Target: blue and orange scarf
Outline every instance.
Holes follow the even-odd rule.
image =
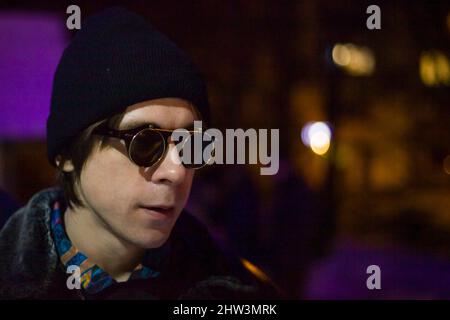
[[[53,209],[51,215],[51,225],[53,236],[60,259],[66,270],[71,266],[75,266],[80,268],[80,282],[81,286],[87,293],[92,294],[97,293],[118,282],[109,275],[109,274],[93,262],[85,255],[77,250],[72,244],[65,231],[61,210],[59,202],[54,202]],[[154,270],[148,266],[144,265],[145,261],[149,256],[144,257],[144,263],[140,263],[133,271],[128,281],[136,279],[144,279],[155,278],[159,276],[160,272]],[[168,246],[165,246],[163,250],[159,250],[166,254]],[[162,256],[160,253],[158,259],[161,260]]]

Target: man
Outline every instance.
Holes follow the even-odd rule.
[[[209,108],[205,85],[201,76],[187,56],[174,44],[139,16],[119,8],[113,8],[89,19],[82,27],[64,53],[55,73],[50,113],[47,123],[47,142],[49,161],[58,168],[62,188],[49,189],[38,193],[8,221],[0,233],[0,298],[71,299],[236,299],[274,297],[266,294],[272,290],[268,283],[254,277],[240,261],[222,253],[211,239],[204,226],[183,210],[188,198],[196,166],[173,161],[180,155],[169,134],[176,128],[192,128],[194,120],[208,121]],[[190,134],[199,134],[191,129]]]

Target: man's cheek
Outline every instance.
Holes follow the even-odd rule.
[[[184,184],[183,185],[178,191],[177,189],[176,195],[180,204],[181,210],[183,209],[187,202],[189,198],[191,190],[192,184],[192,178],[191,180]]]

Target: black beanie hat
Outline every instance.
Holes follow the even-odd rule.
[[[72,139],[90,125],[100,120],[105,119],[124,110],[130,105],[147,100],[168,97],[182,98],[192,103],[200,112],[204,121],[209,121],[209,106],[205,84],[201,74],[184,52],[165,36],[156,30],[142,17],[125,9],[114,7],[87,19],[64,52],[58,65],[54,77],[50,112],[47,122],[47,150],[50,163],[55,166],[55,158]]]

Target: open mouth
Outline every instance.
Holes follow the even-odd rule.
[[[169,218],[173,216],[174,212],[174,208],[169,206],[148,206],[140,205],[139,208],[143,210],[146,213],[150,215],[154,218],[160,220],[168,219]]]

